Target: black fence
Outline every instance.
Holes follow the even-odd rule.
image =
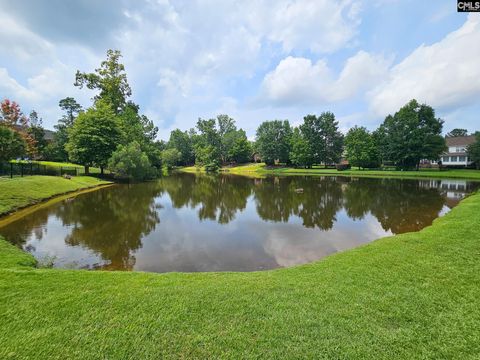
[[[63,176],[65,175],[74,176],[85,175],[84,167],[66,166],[60,166],[56,165],[54,166],[32,161],[33,162],[0,162],[0,177],[19,177],[35,175]],[[90,168],[91,172],[87,175],[100,178],[111,179],[113,178],[113,174],[107,173],[101,174],[98,168]]]
[[[32,162],[23,162],[1,163],[0,161],[0,176],[9,176],[7,177],[21,176],[42,175],[59,176],[68,175],[73,176],[84,175],[83,168],[75,167],[69,167],[53,166],[45,165],[40,163]]]

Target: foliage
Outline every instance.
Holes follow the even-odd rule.
[[[380,160],[379,151],[374,138],[370,132],[366,128],[355,126],[349,130],[344,140],[346,157],[351,165],[362,168],[375,168],[380,166]]]
[[[112,153],[111,157],[108,161],[108,168],[114,173],[116,178],[125,179],[129,179],[137,181],[145,180],[154,176],[154,171],[146,154],[142,150],[140,144],[135,141],[127,145],[119,145],[117,149]]]
[[[45,133],[42,122],[42,119],[38,117],[37,111],[32,110],[29,117],[29,125],[31,125],[27,128],[27,132],[31,138],[32,137],[35,144],[35,154],[34,159],[40,159],[44,158],[45,149],[47,145],[47,141],[45,139]]]
[[[304,123],[300,127],[301,132],[308,143],[312,151],[313,163],[318,164],[334,164],[340,161],[342,153],[343,136],[338,129],[338,121],[335,120],[335,115],[330,112],[324,112],[319,115],[321,116],[310,115],[304,116]]]
[[[292,130],[288,121],[275,120],[273,121],[264,121],[258,128],[256,134],[256,145],[262,159],[267,165],[273,165],[277,160],[283,163],[289,163],[289,155],[291,143]]]
[[[297,167],[303,167],[310,168],[313,164],[313,155],[312,150],[309,143],[302,133],[298,128],[295,128],[292,135],[291,142],[290,160],[293,165]]]
[[[71,97],[67,97],[59,101],[59,106],[65,113],[58,121],[58,123],[54,126],[56,130],[52,144],[47,145],[46,156],[49,160],[64,161],[68,161],[68,154],[65,148],[68,141],[68,131],[73,125],[76,118],[81,111],[83,111],[81,105],[77,103],[75,99]]]
[[[69,139],[66,147],[70,159],[75,162],[85,166],[85,172],[88,173],[88,167],[93,166],[97,166],[103,169],[106,165],[113,152],[117,147],[121,138],[121,134],[116,116],[109,104],[103,101],[97,101],[94,107],[89,109],[85,112],[80,113],[71,129],[69,131]]]
[[[110,104],[115,114],[119,114],[125,107],[127,98],[131,96],[132,92],[128,83],[124,65],[119,62],[121,57],[120,51],[111,49],[107,51],[107,60],[102,61],[100,68],[95,69],[95,73],[83,73],[77,70],[75,85],[82,89],[85,85],[88,89],[99,90],[99,94],[94,97],[95,101],[102,99]]]
[[[23,113],[20,108],[19,104],[14,101],[10,101],[9,99],[4,99],[0,104],[0,126],[5,126],[18,133],[23,139],[26,145],[26,153],[32,158],[36,155],[37,151],[36,146],[36,142],[35,140],[28,131],[29,127],[29,122],[27,117]]]
[[[169,148],[162,151],[161,156],[163,164],[169,169],[171,169],[177,165],[182,161],[182,155],[180,151],[178,149],[174,148]]]
[[[0,125],[0,162],[6,161],[20,157],[25,154],[26,144],[24,138],[17,132],[8,127]]]
[[[480,169],[480,132],[478,132],[474,135],[476,135],[476,141],[472,144],[468,146],[467,150],[469,159],[474,162],[477,169]]]
[[[416,100],[412,100],[393,115],[388,115],[375,136],[376,139],[380,145],[382,159],[393,162],[402,169],[418,167],[420,160],[424,159],[433,160],[437,160],[442,153],[446,150],[445,140],[441,134],[442,133],[443,121],[435,117],[435,112],[433,108],[425,104],[420,105]]]
[[[456,128],[454,129],[448,133],[447,133],[446,137],[463,137],[468,136],[468,131],[469,130],[465,129]]]
[[[252,148],[244,130],[240,129],[231,133],[226,137],[232,138],[228,149],[227,159],[236,163],[240,164],[248,162],[251,158],[252,154]]]
[[[193,146],[193,141],[191,135],[187,131],[183,131],[183,133],[180,129],[176,129],[171,132],[167,147],[176,149],[181,153],[181,157],[178,164],[185,165],[189,165],[195,163],[195,154]]]

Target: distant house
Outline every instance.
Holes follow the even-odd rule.
[[[458,137],[446,137],[446,144],[449,150],[441,156],[441,161],[443,166],[462,167],[466,167],[472,165],[473,162],[468,158],[467,149],[468,145],[472,144],[476,141],[476,137],[473,135],[468,136]]]

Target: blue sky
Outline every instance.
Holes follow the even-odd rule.
[[[300,123],[304,115],[330,110],[335,113],[343,131],[354,125],[362,125],[374,130],[384,118],[412,98],[434,106],[438,116],[445,120],[445,131],[458,127],[480,131],[480,65],[480,15],[457,13],[455,0],[380,0],[244,1],[212,0],[197,1],[69,0],[0,0],[0,97],[17,100],[26,114],[34,108],[43,119],[46,128],[52,128],[60,116],[58,100],[71,95],[86,107],[94,93],[73,87],[75,70],[93,71],[105,57],[106,49],[121,49],[135,100],[160,129],[159,136],[166,140],[173,128],[187,129],[194,126],[199,117],[208,118],[227,112],[253,139],[257,126],[264,120],[288,119],[294,124]]]

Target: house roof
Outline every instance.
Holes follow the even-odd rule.
[[[446,145],[450,147],[457,146],[466,146],[471,144],[475,142],[476,140],[476,136],[474,135],[468,135],[470,136],[454,137],[446,137]]]

